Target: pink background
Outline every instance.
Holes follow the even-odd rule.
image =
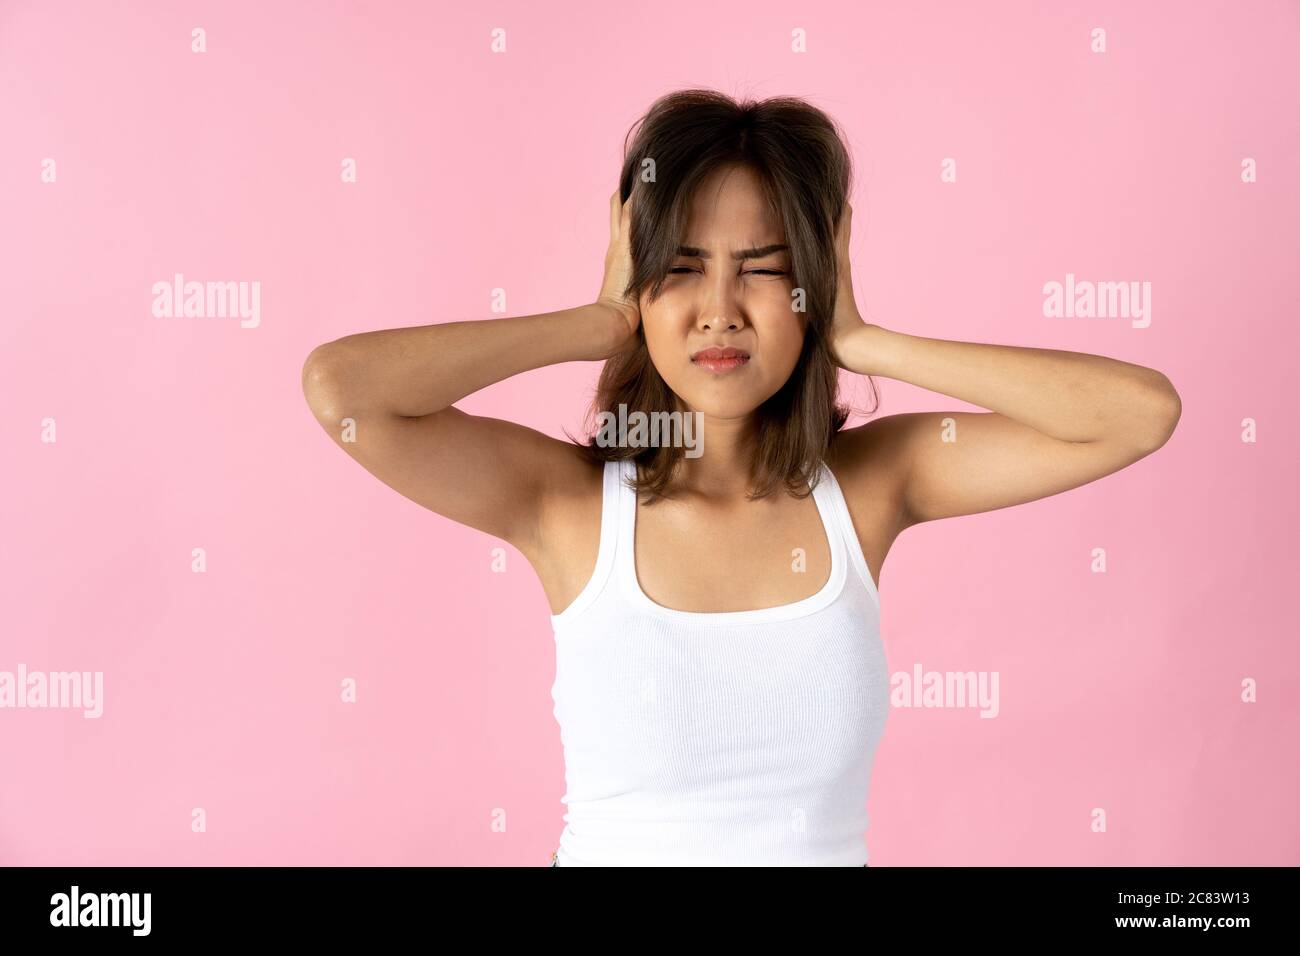
[[[852,251],[859,304],[872,322],[919,335],[1099,353],[1164,370],[1183,396],[1183,421],[1165,448],[1122,473],[1048,500],[910,529],[894,545],[880,581],[889,670],[998,671],[1001,714],[894,708],[876,761],[868,838],[873,864],[1300,864],[1296,594],[1297,330],[1299,7],[1294,3],[707,3],[657,14],[612,4],[468,4],[6,2],[0,4],[0,277],[4,470],[0,669],[103,671],[105,712],[97,721],[68,710],[0,710],[0,862],[15,864],[545,864],[562,828],[563,763],[550,693],[555,667],[547,604],[528,563],[508,547],[506,573],[491,571],[493,540],[421,509],[364,472],[323,435],[300,395],[300,364],[313,345],[356,331],[490,316],[491,290],[504,287],[512,316],[578,305],[596,295],[624,132],[657,95],[684,86],[809,97],[847,128],[858,169]],[[511,417],[556,436],[578,427],[597,365],[571,364],[526,374],[465,400],[467,411]],[[1043,317],[1041,286],[1070,272],[1082,279],[1151,281],[1153,324]],[[179,271],[189,279],[261,282],[261,321],[153,317],[151,284]],[[882,414],[967,405],[884,379]],[[1108,53],[1089,51],[1094,26],[1108,30]],[[359,681],[358,703],[339,701],[344,677]],[[1107,549],[1109,573],[1089,571],[1094,547]],[[340,182],[342,158],[356,158],[359,182]],[[190,52],[192,27],[206,28],[208,52]],[[1257,159],[1258,183],[1241,183],[1242,158]],[[958,182],[939,182],[943,157],[957,160]],[[1242,418],[1258,421],[1258,443],[1240,441]],[[1258,703],[1240,701],[1243,678],[1258,680]],[[793,28],[807,30],[808,53],[790,52]],[[507,29],[507,53],[488,50],[496,26]],[[44,418],[57,420],[57,444],[39,440]],[[194,547],[207,549],[207,573],[190,571]],[[190,832],[193,807],[207,811],[207,832]],[[1091,832],[1094,807],[1106,809],[1108,832]],[[40,181],[45,158],[57,162],[57,183]]]

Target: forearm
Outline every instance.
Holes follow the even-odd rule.
[[[1162,441],[1177,420],[1181,404],[1171,382],[1157,370],[1101,356],[1074,352],[943,340],[911,335],[865,324],[844,345],[845,364],[851,371],[893,378],[997,412],[1058,439],[1077,442],[1116,439],[1143,444]]]
[[[355,412],[383,411],[398,415],[416,417],[434,413],[487,386],[529,370],[563,362],[604,359],[618,340],[617,318],[599,305],[587,305],[559,311],[528,316],[456,322],[367,332],[347,336],[316,348],[303,367],[304,386],[315,378],[318,387],[346,395],[348,407]]]

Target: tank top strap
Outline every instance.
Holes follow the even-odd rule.
[[[613,502],[613,516],[617,526],[617,539],[614,551],[613,575],[624,589],[630,588],[636,579],[634,546],[636,521],[637,492],[627,484],[635,478],[637,465],[634,459],[624,459],[614,463],[618,467],[614,475]]]
[[[879,595],[864,554],[841,486],[832,471],[823,461],[820,465],[818,482],[812,491],[825,506],[824,510],[829,516],[829,521],[840,540],[843,551],[848,557],[860,581],[869,593],[874,603],[879,609]]]

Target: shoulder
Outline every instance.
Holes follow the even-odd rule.
[[[907,527],[903,505],[909,458],[908,449],[918,429],[925,427],[925,414],[904,413],[880,417],[837,433],[825,460],[840,486],[855,522],[862,520],[885,531],[890,537]]]
[[[907,413],[876,418],[855,427],[842,429],[837,433],[825,459],[842,483],[855,483],[869,476],[878,478],[901,469],[904,450],[911,434],[918,425],[918,415]]]
[[[537,504],[537,551],[544,552],[556,549],[565,550],[569,544],[570,531],[577,530],[580,537],[589,537],[585,533],[593,524],[598,532],[602,509],[605,463],[593,457],[580,445],[568,442],[548,459],[543,474],[538,476],[540,492]]]
[[[562,453],[555,455],[546,462],[545,475],[540,476],[540,496],[535,508],[536,520],[534,533],[520,549],[538,575],[554,613],[567,606],[589,578],[598,558],[603,510],[605,463],[593,457],[577,444],[569,443]]]

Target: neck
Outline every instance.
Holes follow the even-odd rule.
[[[722,498],[742,497],[749,492],[751,485],[751,466],[756,446],[756,429],[754,415],[733,419],[716,418],[705,415],[702,422],[703,454],[697,458],[683,458],[672,483],[673,491]]]

